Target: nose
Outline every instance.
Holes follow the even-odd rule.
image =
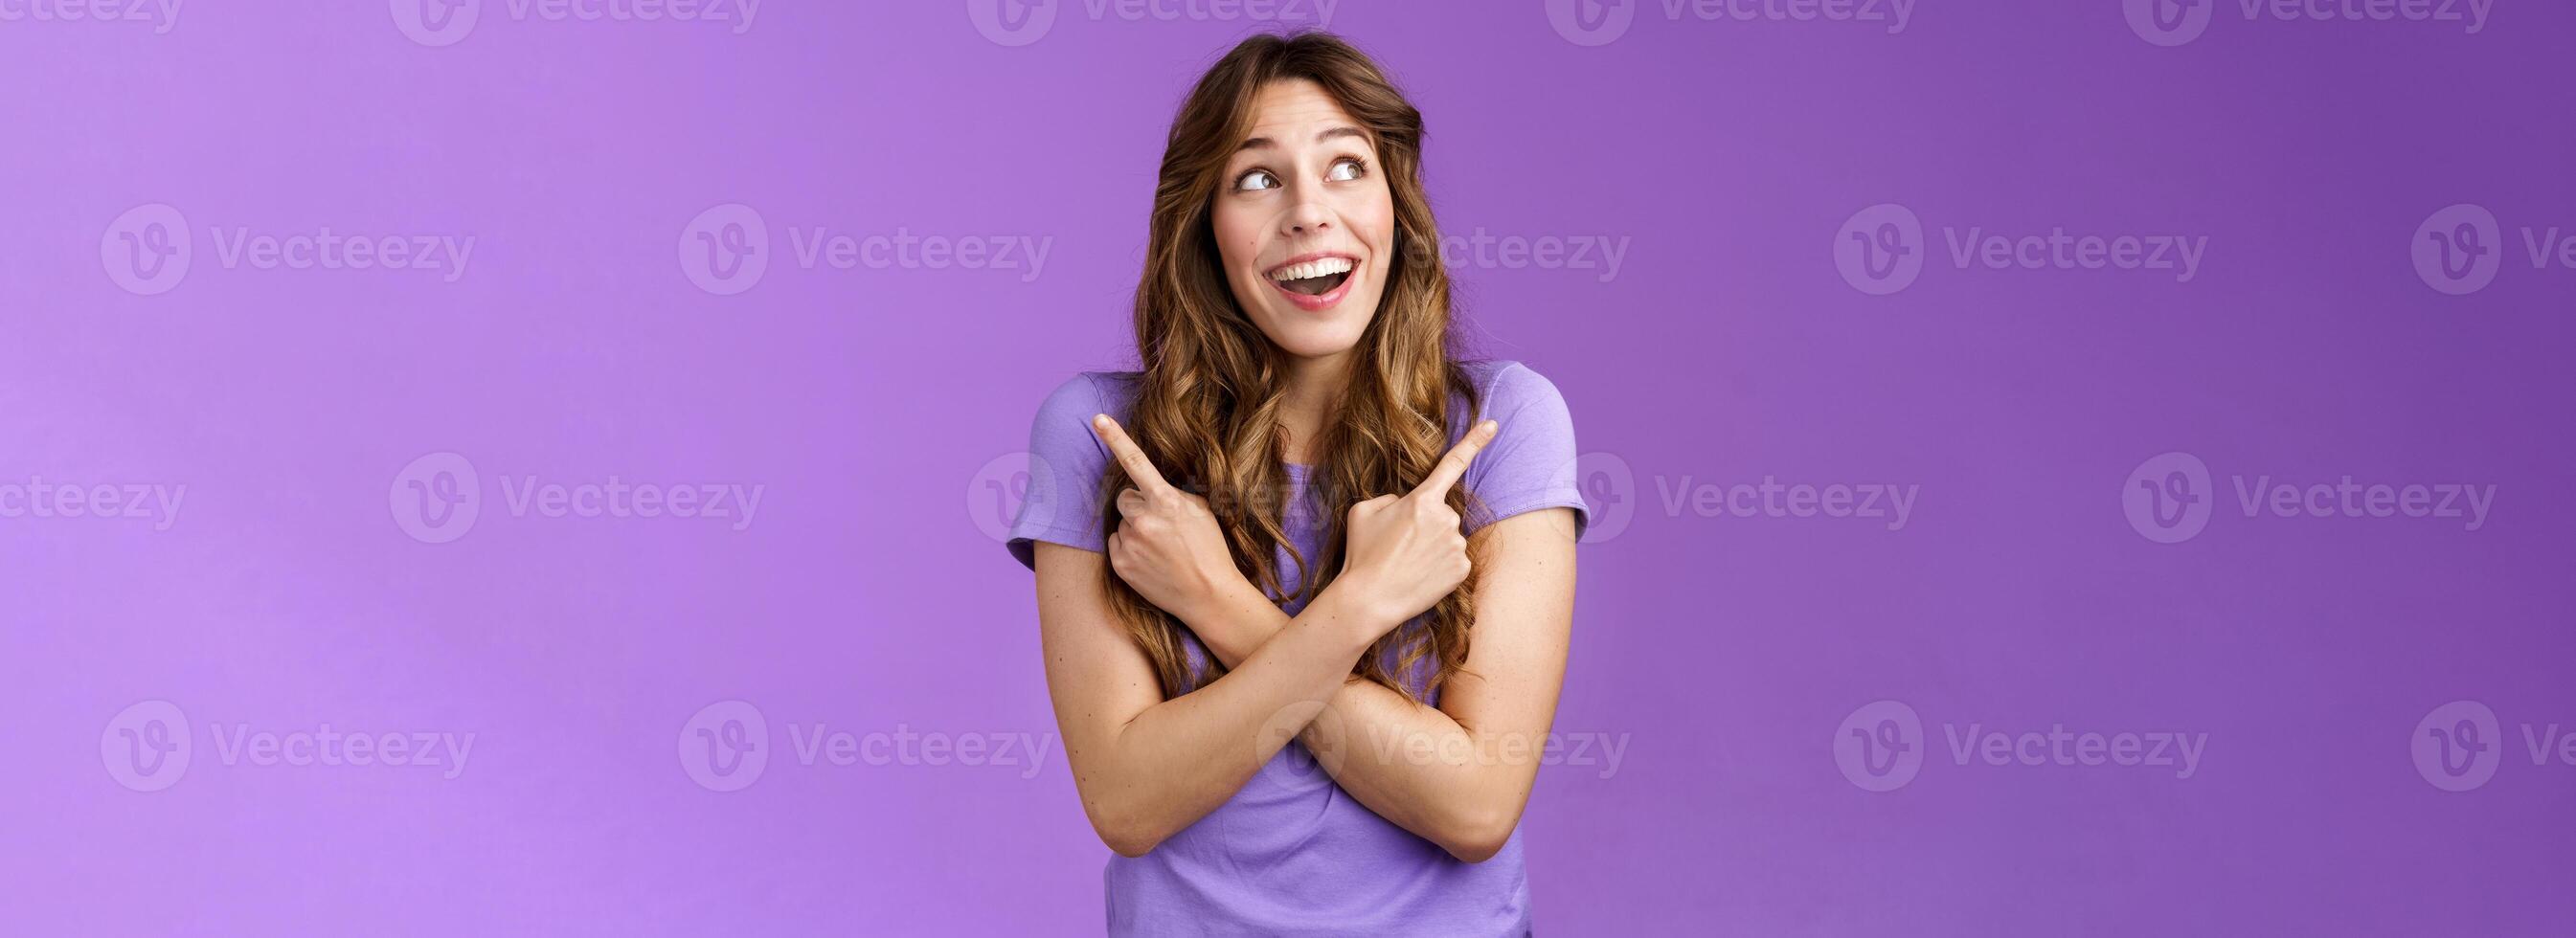
[[[1292,236],[1309,236],[1328,232],[1332,226],[1331,213],[1322,205],[1313,199],[1306,199],[1294,206],[1283,219],[1282,234]]]

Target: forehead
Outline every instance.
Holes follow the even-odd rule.
[[[1289,79],[1269,83],[1261,88],[1254,101],[1250,137],[1268,138],[1290,148],[1301,148],[1312,145],[1317,132],[1337,126],[1358,126],[1359,122],[1317,83],[1306,79]]]

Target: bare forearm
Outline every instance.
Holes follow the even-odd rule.
[[[1324,711],[1297,736],[1341,786],[1377,814],[1465,859],[1481,859],[1499,847],[1522,812],[1539,755],[1471,732],[1442,710],[1410,701],[1391,689],[1369,681],[1347,678],[1328,700]],[[1193,629],[1215,658],[1229,666],[1258,654],[1291,620],[1256,592],[1247,597],[1237,593],[1194,613]]]
[[[1109,777],[1078,780],[1090,812],[1105,836],[1117,832],[1111,847],[1129,856],[1141,853],[1223,804],[1283,746],[1291,731],[1304,724],[1342,687],[1352,662],[1374,635],[1338,604],[1321,598],[1294,620],[1280,618],[1273,638],[1243,658],[1222,678],[1194,692],[1149,706],[1119,728],[1109,743],[1108,759],[1094,761]]]
[[[1434,843],[1466,862],[1480,862],[1501,849],[1525,808],[1541,752],[1529,734],[1477,732],[1438,708],[1410,700],[1390,688],[1365,680],[1349,680],[1300,738],[1346,792],[1387,820]]]

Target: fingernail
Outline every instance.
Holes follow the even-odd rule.
[[[1094,415],[1091,422],[1094,428],[1105,429],[1109,423],[1109,417],[1104,413]]]

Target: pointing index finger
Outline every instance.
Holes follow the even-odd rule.
[[[1411,495],[1431,499],[1444,499],[1449,489],[1460,480],[1474,458],[1498,434],[1498,422],[1489,419],[1481,422],[1467,432],[1441,459]]]
[[[1110,450],[1138,488],[1152,493],[1170,488],[1167,483],[1140,449],[1117,422],[1105,414],[1096,414],[1091,422],[1094,432]]]

